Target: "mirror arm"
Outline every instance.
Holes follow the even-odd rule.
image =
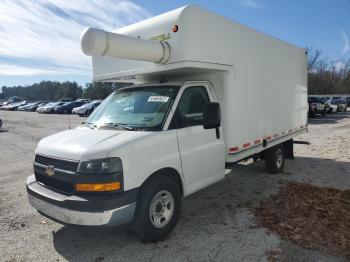
[[[220,139],[220,131],[219,127],[216,127],[216,138],[219,139]]]

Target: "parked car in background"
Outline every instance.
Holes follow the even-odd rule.
[[[20,106],[26,105],[26,101],[24,101],[20,102],[12,103],[6,106],[5,109],[5,110],[10,111],[17,111]]]
[[[74,108],[72,111],[73,113],[77,114],[82,117],[83,116],[89,116],[95,109],[103,100],[95,100],[91,102],[83,105],[79,107]]]
[[[9,104],[7,101],[5,103],[4,101],[0,107],[0,110],[5,110],[5,107]]]
[[[48,101],[39,101],[37,102],[36,102],[31,105],[26,107],[25,110],[31,112],[37,111],[36,110],[37,108],[41,106],[43,106],[49,103]]]
[[[347,107],[350,107],[350,96],[346,97],[345,98],[347,104]]]
[[[68,102],[61,105],[59,105],[55,106],[54,111],[54,113],[68,114],[72,113],[73,108],[80,106],[84,104],[86,104],[86,102],[82,101],[74,101],[72,102]]]
[[[21,111],[35,111],[36,108],[41,104],[45,103],[45,101],[35,101],[37,102],[32,102],[25,105],[19,107],[18,110]]]
[[[346,112],[347,110],[347,104],[345,99],[340,99],[339,98],[338,103],[339,112]]]
[[[325,108],[327,113],[331,114],[337,112],[337,105],[331,104],[330,99],[330,97],[328,96],[324,96],[320,98],[324,101]]]
[[[39,113],[43,113],[44,108],[48,106],[52,106],[50,105],[54,104],[54,102],[50,102],[46,104],[39,105],[35,111]]]
[[[43,107],[38,107],[36,111],[40,113],[53,113],[54,111],[55,106],[56,106],[66,103],[64,102],[52,102],[47,104],[42,106]]]
[[[67,102],[56,102],[52,104],[53,105],[47,106],[45,107],[43,111],[43,113],[55,113],[55,107],[65,104]]]
[[[8,100],[4,102],[2,102],[0,109],[4,110],[8,110],[6,109],[12,104],[22,102],[23,100],[22,98],[17,96],[13,96],[13,97],[8,98]]]
[[[309,96],[308,98],[309,110],[308,112],[311,117],[315,116],[317,114],[325,115],[326,113],[326,111],[325,106],[323,101],[320,97],[314,96]]]
[[[328,101],[329,99],[329,97],[320,97],[320,99],[323,103],[325,107],[325,112],[331,114],[333,111],[333,107],[331,107]]]
[[[24,105],[18,107],[18,111],[26,111],[26,108],[36,103],[34,102],[30,102],[32,103],[28,103]]]
[[[336,112],[344,111],[344,104],[340,101],[342,101],[342,97],[340,96],[332,96],[331,98],[330,96],[329,102],[332,106],[333,105],[337,107],[336,109]]]

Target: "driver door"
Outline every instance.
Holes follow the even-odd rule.
[[[208,85],[201,83],[197,85],[185,86],[180,90],[180,98],[178,103],[169,129],[176,129],[177,131],[179,150],[181,158],[182,168],[187,188],[187,194],[190,194],[223,178],[225,169],[225,149],[221,126],[220,129],[220,137],[217,138],[215,129],[203,129],[203,108],[206,103],[214,100],[212,94]]]

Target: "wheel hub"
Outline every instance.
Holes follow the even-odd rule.
[[[283,161],[283,153],[281,149],[279,149],[281,148],[277,149],[276,154],[277,154],[276,161],[277,168],[281,168]]]
[[[151,202],[150,208],[150,212],[149,212],[151,223],[157,228],[162,228],[166,226],[170,221],[173,215],[174,209],[174,199],[172,195],[169,191],[165,190],[162,190],[155,195]]]

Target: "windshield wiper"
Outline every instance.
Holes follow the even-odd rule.
[[[106,123],[101,126],[99,127],[113,127],[122,129],[132,131],[137,130],[134,128],[123,124],[115,123]]]
[[[88,127],[92,129],[95,129],[97,126],[90,122],[84,122],[81,124],[83,124]]]

